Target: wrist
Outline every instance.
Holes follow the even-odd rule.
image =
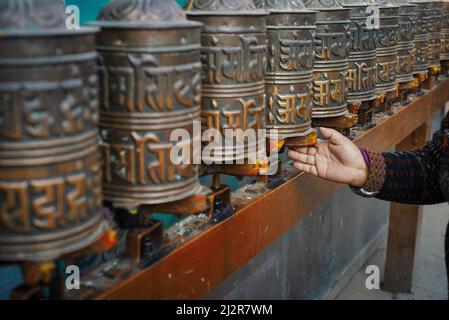
[[[369,170],[367,166],[364,167],[366,168],[358,169],[355,176],[355,177],[351,183],[350,182],[350,186],[359,188],[365,186],[368,180],[369,172]]]
[[[360,169],[357,170],[357,172],[356,176],[354,180],[350,185],[354,187],[361,187],[365,186],[368,180],[369,174],[369,170],[371,162],[370,157],[368,153],[365,149],[361,148],[359,148],[359,150],[361,154],[363,159],[363,163]]]

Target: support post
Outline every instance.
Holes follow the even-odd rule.
[[[412,289],[412,284],[415,252],[421,221],[422,206],[392,203],[390,207],[390,216],[388,238],[387,251],[383,289],[387,291],[398,293],[409,293]],[[396,147],[396,151],[407,151],[417,149],[424,146],[429,137],[431,125],[431,121],[427,121],[410,135],[400,142]]]

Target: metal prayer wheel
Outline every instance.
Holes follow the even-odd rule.
[[[251,128],[257,131],[265,128],[265,89],[266,47],[266,11],[257,10],[252,0],[223,1],[215,0],[194,0],[192,6],[192,11],[188,13],[189,19],[203,23],[201,38],[202,47],[201,52],[203,67],[203,76],[202,107],[201,114],[203,130],[214,129],[219,131],[222,137],[226,137],[226,129],[246,131]],[[249,158],[248,150],[255,150],[257,143],[256,139],[246,139],[242,142],[230,144],[225,143],[215,146],[213,152],[207,153],[203,151],[203,162],[208,163],[223,163],[223,161],[243,161]]]
[[[449,1],[444,1],[443,4],[442,26],[441,37],[441,55],[440,57],[441,61],[449,61]]]
[[[266,93],[267,129],[269,136],[272,129],[276,130],[279,139],[308,136],[311,132],[312,94],[315,28],[316,20],[316,12],[305,9],[303,1],[283,0],[265,0],[255,4],[260,8],[264,8],[270,13],[267,19],[267,35],[268,47],[266,85]]]
[[[430,37],[428,32],[429,18],[428,13],[430,2],[428,1],[408,1],[412,4],[416,5],[416,14],[415,33],[414,37],[415,47],[415,51],[414,74],[426,74],[427,76],[429,65],[429,41]]]
[[[313,103],[312,118],[326,118],[342,116],[348,114],[347,105],[347,92],[346,79],[348,71],[348,64],[349,42],[350,37],[349,28],[349,9],[345,9],[336,1],[308,0],[304,2],[307,8],[318,11],[317,18],[317,25],[315,41],[316,46],[315,51],[313,92]]]
[[[398,49],[397,80],[398,84],[414,82],[413,69],[416,52],[414,40],[416,20],[416,11],[417,7],[406,0],[395,0],[394,4],[399,6],[399,30]]]
[[[101,87],[100,129],[103,164],[103,198],[114,207],[127,209],[142,205],[152,205],[171,202],[187,198],[196,192],[199,187],[198,166],[193,165],[191,161],[176,162],[170,158],[176,144],[169,137],[174,130],[181,129],[189,134],[189,140],[184,142],[182,148],[190,148],[197,137],[193,132],[193,123],[200,119],[201,83],[200,40],[201,24],[187,20],[184,13],[174,1],[158,0],[114,0],[104,7],[95,24],[101,27],[97,42],[97,49],[100,55],[99,68]]]
[[[98,94],[96,68],[95,35],[98,30],[94,28],[66,29],[65,2],[54,0],[3,0],[0,4],[0,148],[0,261],[50,261],[62,255],[83,249],[99,239],[105,230],[100,212],[101,204],[101,167],[98,149]]]
[[[442,19],[443,3],[439,1],[433,1],[429,3],[428,18],[429,25],[428,23],[429,40],[428,53],[430,68],[437,70],[441,67],[440,61],[441,49],[441,41]]]
[[[377,68],[376,45],[377,29],[367,26],[368,15],[367,14],[369,3],[361,3],[358,1],[347,0],[343,1],[344,7],[351,10],[349,16],[351,22],[349,28],[351,32],[349,55],[349,67],[347,79],[348,93],[348,104],[359,104],[366,101],[373,101],[376,97],[376,76]]]
[[[379,10],[379,33],[377,39],[376,49],[377,61],[377,78],[376,91],[379,96],[383,96],[396,95],[398,91],[397,77],[398,61],[399,22],[399,8],[396,6],[380,3]]]

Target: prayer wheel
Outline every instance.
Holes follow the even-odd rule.
[[[51,0],[2,0],[0,4],[0,224],[0,261],[25,261],[42,262],[54,260],[62,255],[83,249],[99,239],[105,231],[101,213],[101,167],[98,149],[98,78],[96,72],[95,36],[98,30],[94,28],[66,29],[65,1]]]
[[[376,49],[377,61],[377,76],[376,93],[380,96],[393,96],[397,96],[398,88],[397,78],[398,62],[399,23],[399,7],[393,5],[384,1],[379,1],[379,33],[377,39]]]
[[[267,129],[269,135],[271,130],[276,130],[279,139],[308,136],[312,131],[311,124],[313,71],[316,12],[306,9],[302,1],[286,0],[266,0],[256,3],[257,7],[266,9],[269,13],[267,20],[267,37],[268,47],[266,85],[266,93]]]
[[[203,68],[203,78],[202,105],[201,114],[203,131],[219,132],[222,144],[214,139],[215,146],[207,152],[203,149],[203,162],[207,164],[220,164],[226,162],[245,162],[257,148],[258,137],[249,140],[247,136],[234,143],[234,137],[228,138],[228,133],[232,134],[238,130],[258,134],[258,130],[265,128],[265,99],[266,39],[266,21],[267,13],[262,10],[257,10],[252,0],[221,1],[217,0],[195,0],[192,4],[192,11],[188,13],[189,19],[203,23],[201,38],[202,47],[201,52]]]
[[[430,37],[428,31],[429,18],[428,13],[430,1],[409,1],[409,3],[416,5],[416,10],[417,14],[416,18],[414,39],[415,45],[415,50],[414,73],[417,74],[427,75],[429,66],[430,68],[429,59],[429,41]]]
[[[190,197],[200,186],[199,182],[198,167],[191,161],[178,161],[173,156],[175,146],[180,146],[170,137],[177,129],[189,134],[188,139],[183,141],[182,149],[192,149],[192,144],[200,138],[194,133],[193,124],[200,119],[201,83],[200,38],[201,24],[187,20],[183,11],[174,1],[160,0],[114,0],[104,7],[95,24],[102,28],[98,38],[97,49],[99,54],[101,93],[100,124],[101,145],[103,158],[103,199],[113,207],[127,209],[142,205],[153,205],[172,202]]]
[[[443,2],[439,1],[433,1],[429,3],[428,18],[429,25],[428,23],[429,40],[428,53],[430,68],[438,72],[441,67],[440,59],[441,53],[441,37],[443,13]]]
[[[444,1],[443,6],[444,4],[443,10],[442,21],[441,42],[441,61],[444,61],[446,65],[447,64],[449,63],[449,1]]]
[[[338,1],[331,0],[327,1],[313,0],[304,1],[307,8],[318,11],[317,18],[315,42],[316,46],[315,51],[313,92],[313,103],[312,118],[331,118],[345,115],[348,113],[347,104],[347,96],[348,90],[346,84],[346,79],[348,71],[348,58],[350,38],[349,27],[349,9],[344,9]]]
[[[413,69],[416,52],[414,40],[416,20],[416,5],[411,4],[406,0],[395,0],[394,4],[399,6],[399,30],[398,49],[397,82],[400,84],[414,82]]]
[[[349,26],[351,33],[349,57],[349,67],[347,79],[348,93],[348,104],[359,104],[363,102],[371,101],[376,98],[376,76],[377,68],[376,45],[377,29],[366,24],[369,17],[367,13],[371,4],[353,0],[343,1],[344,7],[351,10],[349,16],[351,21]]]

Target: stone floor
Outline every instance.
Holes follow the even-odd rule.
[[[449,208],[447,204],[440,205],[430,206],[424,207],[421,233],[418,242],[417,254],[415,258],[415,264],[413,290],[411,294],[394,294],[379,290],[368,290],[365,286],[367,275],[365,274],[366,266],[371,265],[377,265],[383,271],[385,256],[385,247],[379,249],[358,272],[336,298],[338,300],[440,300],[447,299],[447,281],[444,257],[444,237],[449,217]]]

